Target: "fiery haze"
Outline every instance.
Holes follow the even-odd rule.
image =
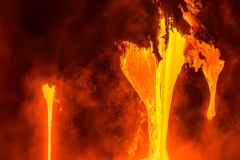
[[[176,38],[176,34],[183,36],[189,36],[189,47],[194,42],[214,46],[217,59],[216,63],[225,61],[224,67],[218,65],[217,83],[207,81],[208,74],[204,65],[193,68],[193,59],[186,59],[187,63],[178,68],[179,75],[171,86],[173,94],[168,102],[168,111],[169,121],[163,124],[167,132],[157,131],[162,133],[165,138],[157,142],[164,141],[169,159],[180,160],[240,160],[240,112],[238,104],[240,104],[239,82],[240,76],[239,46],[240,40],[240,3],[236,0],[198,0],[190,1],[164,0],[160,1],[134,0],[113,1],[107,0],[100,1],[54,0],[24,0],[20,1],[10,0],[0,0],[0,7],[0,151],[0,160],[40,160],[47,159],[48,133],[48,119],[46,102],[42,89],[43,84],[53,84],[56,88],[52,114],[52,160],[140,160],[148,157],[151,137],[149,130],[151,124],[148,113],[148,108],[142,96],[132,83],[128,81],[120,67],[120,57],[122,53],[114,43],[120,40],[137,47],[139,51],[134,55],[144,56],[141,51],[151,48],[148,54],[161,64],[164,60],[162,50],[158,48],[164,38],[166,44],[171,50],[172,38]],[[166,37],[159,37],[160,29],[160,18],[158,6],[164,11],[164,16],[171,19],[168,23],[170,27]],[[213,103],[211,97],[215,97],[215,116],[206,117],[209,106]],[[194,52],[184,52],[183,56],[189,55],[194,57]],[[187,6],[195,1],[198,7]],[[210,83],[215,88],[212,92]],[[175,60],[169,64],[176,64]],[[148,85],[141,82],[140,85]],[[123,50],[128,49],[121,46]],[[159,89],[157,93],[163,92]]]

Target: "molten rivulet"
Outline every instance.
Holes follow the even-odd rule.
[[[50,87],[48,86],[50,85],[46,84],[44,86],[43,84],[42,90],[47,103],[48,113],[48,160],[51,160],[51,133],[52,125],[51,127],[52,123],[52,108],[54,96],[55,91],[55,87],[54,86]]]

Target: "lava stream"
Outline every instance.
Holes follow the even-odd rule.
[[[167,143],[167,136],[169,115],[172,98],[173,89],[179,73],[180,73],[182,66],[186,61],[188,63],[197,70],[202,67],[205,76],[208,82],[210,91],[210,102],[207,113],[207,118],[210,119],[215,115],[215,96],[218,77],[224,65],[224,61],[220,60],[220,51],[212,45],[199,40],[194,37],[193,33],[190,35],[186,35],[182,36],[174,27],[171,28],[165,25],[165,19],[161,17],[160,22],[161,31],[158,35],[158,50],[161,55],[162,59],[159,63],[157,59],[157,55],[153,53],[153,47],[147,49],[138,47],[137,45],[130,42],[124,41],[122,45],[119,45],[119,49],[122,50],[122,54],[120,58],[121,64],[121,69],[140,97],[146,106],[148,114],[149,149],[149,153],[148,158],[151,160],[168,160]],[[191,24],[199,24],[191,17],[191,14],[185,14],[185,18],[192,21]],[[168,43],[166,44],[166,39],[164,38],[167,34],[168,31]]]
[[[184,62],[184,55],[183,55],[185,44],[185,39],[175,28],[171,32],[169,29],[169,42],[167,47],[166,47],[164,38],[162,38],[166,33],[165,19],[161,18],[160,23],[161,31],[158,36],[159,45],[158,49],[163,59],[162,61],[158,62],[156,55],[152,53],[153,49],[152,47],[147,49],[141,48],[134,44],[129,42],[122,42],[125,47],[123,54],[120,58],[121,62],[121,67],[125,75],[134,88],[141,98],[146,106],[148,114],[148,121],[149,143],[149,149],[148,160],[169,160],[168,155],[166,143],[167,143],[167,139],[168,123],[170,107],[172,99],[172,94],[175,83],[182,66]]]
[[[215,102],[217,83],[219,75],[221,72],[224,66],[224,61],[220,59],[220,51],[211,44],[206,43],[195,38],[194,33],[195,32],[200,29],[200,25],[203,29],[204,27],[196,17],[196,15],[199,11],[195,5],[192,1],[184,0],[187,4],[188,10],[191,12],[185,12],[182,8],[183,17],[186,21],[190,25],[191,29],[190,31],[191,35],[186,36],[186,42],[184,54],[186,59],[185,59],[191,66],[195,68],[195,71],[199,71],[197,70],[202,67],[205,76],[209,86],[210,96],[210,100],[209,105],[207,111],[207,117],[210,121],[216,114],[215,107]]]
[[[52,123],[52,108],[54,96],[55,90],[55,86],[48,87],[50,86],[48,84],[44,84],[46,85],[43,85],[42,90],[47,103],[48,113],[48,160],[51,160],[51,133],[52,125],[51,127]]]

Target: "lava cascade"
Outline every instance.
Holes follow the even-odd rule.
[[[158,62],[155,54],[152,53],[153,49],[152,47],[147,49],[141,48],[134,44],[129,42],[124,42],[125,50],[121,57],[121,67],[123,71],[127,78],[133,86],[143,101],[147,108],[148,118],[149,143],[149,159],[154,160],[168,160],[168,155],[166,145],[168,125],[169,114],[172,95],[173,89],[175,83],[181,67],[184,62],[184,57],[183,55],[185,40],[181,35],[175,28],[174,31],[169,33],[169,42],[167,50],[165,50],[165,39],[160,37],[165,36],[165,32],[161,32],[159,34],[159,50],[162,54],[163,61]],[[163,31],[165,31],[165,20],[161,18],[160,24]]]
[[[48,119],[48,160],[51,160],[51,138],[52,122],[52,109],[54,96],[55,90],[55,86],[49,86],[48,84],[44,84],[46,85],[43,85],[42,90],[47,103]]]
[[[162,59],[160,62],[157,57],[160,56],[153,53],[152,41],[150,48],[141,48],[133,43],[125,41],[121,44],[119,44],[119,49],[123,52],[120,57],[121,65],[121,69],[144,103],[147,109],[148,117],[149,147],[148,159],[153,160],[168,160],[167,143],[168,121],[174,86],[182,66],[185,62],[190,64],[197,71],[202,66],[204,73],[209,85],[210,93],[210,101],[207,113],[207,118],[210,119],[215,115],[215,105],[214,107],[216,89],[218,77],[223,67],[224,61],[219,59],[220,53],[218,49],[215,49],[213,45],[201,41],[194,36],[194,30],[197,30],[200,25],[195,18],[194,14],[189,11],[189,13],[183,12],[184,17],[192,28],[189,35],[182,35],[172,26],[168,23],[164,22],[173,20],[170,18],[166,19],[160,12],[160,30],[158,36],[158,51],[161,55]],[[165,39],[168,32],[168,41]]]

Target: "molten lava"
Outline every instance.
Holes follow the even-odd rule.
[[[181,68],[184,62],[184,58],[183,53],[185,44],[185,40],[176,29],[169,32],[169,43],[166,50],[165,39],[161,38],[166,34],[165,29],[165,20],[161,18],[160,24],[162,33],[161,31],[158,36],[159,46],[159,51],[162,55],[163,61],[158,62],[156,55],[152,53],[153,49],[152,47],[147,49],[136,47],[138,46],[134,44],[129,42],[123,42],[126,49],[124,53],[121,57],[121,67],[124,73],[147,107],[148,117],[149,143],[149,154],[148,158],[151,160],[168,160],[168,156],[166,144],[167,142],[167,135],[169,114],[172,97],[173,88]]]
[[[209,106],[207,112],[207,117],[210,121],[216,114],[215,109],[215,100],[218,77],[223,68],[224,64],[224,61],[219,59],[220,57],[220,51],[213,46],[213,45],[205,43],[195,38],[194,33],[195,32],[201,28],[199,27],[205,28],[205,27],[201,25],[200,21],[196,18],[196,14],[200,12],[200,9],[202,9],[202,5],[200,1],[196,4],[193,1],[189,0],[185,0],[189,12],[185,12],[182,8],[183,17],[190,26],[191,28],[190,32],[191,34],[186,37],[187,41],[185,48],[184,55],[185,53],[186,60],[191,66],[195,68],[195,72],[196,71],[201,67],[203,68],[203,71],[208,83],[210,92],[210,99]]]
[[[47,85],[46,83],[44,86],[43,84],[42,90],[47,103],[48,113],[48,160],[51,160],[51,133],[52,125],[51,127],[52,121],[52,108],[54,96],[55,91],[55,87],[53,86],[49,87],[48,83]]]
[[[195,68],[195,71],[199,71],[198,70],[201,66],[208,83],[210,92],[210,99],[209,106],[207,112],[207,117],[208,119],[212,119],[215,115],[215,100],[216,92],[218,77],[224,65],[224,61],[223,61],[219,59],[220,55],[220,51],[217,49],[215,49],[213,45],[208,44],[201,42],[191,35],[186,37],[187,39],[187,43],[185,48],[185,52],[186,60],[191,66]]]
[[[162,15],[160,22],[160,27],[161,29],[158,35],[158,41],[159,43],[158,50],[161,55],[162,59],[159,63],[156,54],[153,54],[153,47],[147,48],[140,48],[135,44],[124,41],[122,45],[119,45],[119,49],[122,50],[122,54],[120,58],[121,64],[121,68],[127,78],[141,98],[146,106],[148,115],[149,148],[148,160],[168,160],[167,143],[168,121],[174,86],[183,64],[186,62],[188,63],[197,70],[202,67],[210,89],[210,103],[207,114],[208,119],[211,119],[215,114],[215,108],[214,106],[217,80],[220,73],[223,67],[224,61],[219,60],[220,53],[218,49],[215,49],[213,45],[202,42],[194,37],[193,31],[198,29],[200,25],[192,14],[186,14],[185,12],[184,17],[192,26],[193,24],[191,34],[183,36],[177,31],[177,29],[171,26],[166,26],[165,20]],[[168,41],[166,44],[166,37],[168,31]],[[171,19],[167,19],[168,21],[172,21]]]

